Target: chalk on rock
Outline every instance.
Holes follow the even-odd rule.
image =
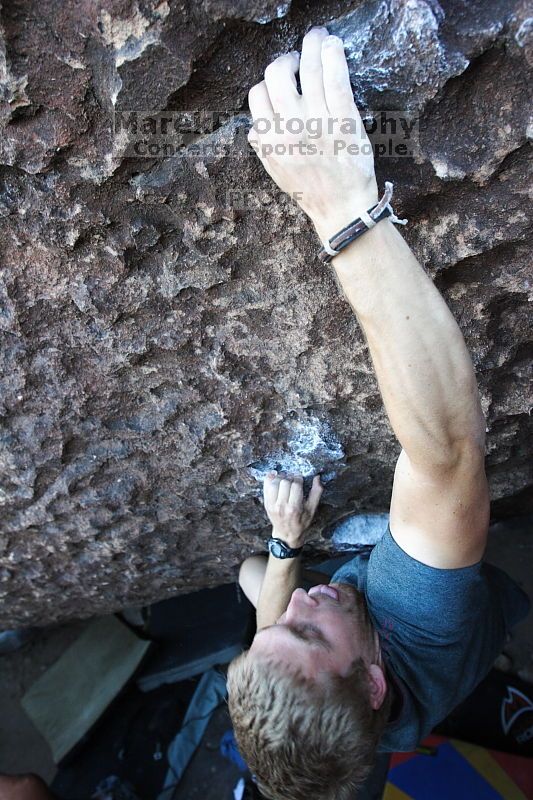
[[[250,472],[257,480],[262,482],[270,470],[284,471],[290,474],[300,474],[305,478],[309,478],[328,468],[327,477],[328,481],[336,473],[330,469],[332,465],[344,460],[345,455],[343,447],[338,437],[327,421],[320,420],[314,414],[295,420],[289,420],[286,424],[288,431],[286,448],[270,454],[250,465]]]
[[[390,515],[383,513],[353,514],[340,520],[330,528],[328,537],[336,550],[348,550],[353,549],[360,545],[374,545],[381,539],[387,528]]]

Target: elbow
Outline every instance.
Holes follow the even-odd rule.
[[[460,437],[452,444],[456,454],[456,460],[481,460],[483,463],[485,459],[486,435],[486,420],[480,407],[470,430],[465,436]]]
[[[477,471],[484,468],[485,458],[485,441],[484,436],[471,435],[460,438],[448,438],[445,442],[441,441],[435,442],[426,451],[423,455],[414,456],[409,454],[409,459],[413,465],[423,470],[425,474],[439,479],[452,473]]]
[[[483,436],[471,436],[458,442],[455,449],[456,455],[456,462],[465,461],[479,461],[484,462],[485,458],[485,432],[483,429]]]
[[[470,472],[477,469],[484,469],[485,457],[485,428],[483,424],[482,431],[457,439],[451,441],[448,448],[441,461],[443,467],[446,471],[467,470]]]
[[[462,464],[473,466],[477,462],[484,464],[485,458],[486,436],[486,421],[477,396],[476,408],[471,408],[470,421],[462,425],[463,429],[460,434],[456,429],[452,434],[453,422],[449,427],[449,433],[443,459],[446,465],[454,468]]]
[[[467,432],[460,434],[452,423],[442,427],[437,431],[429,431],[423,448],[416,453],[404,448],[411,464],[429,476],[440,479],[453,473],[460,474],[485,471],[486,422],[480,408],[475,417],[475,422],[469,424]]]

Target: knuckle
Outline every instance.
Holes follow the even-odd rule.
[[[260,135],[258,134],[254,128],[251,128],[248,133],[247,135],[247,139],[250,144],[257,144],[260,139]]]
[[[278,67],[284,64],[288,61],[292,60],[292,57],[290,53],[283,53],[276,57],[271,64],[275,66],[277,65]]]
[[[282,66],[292,62],[295,57],[293,53],[289,52],[290,53],[285,53],[277,57],[273,63],[277,63],[280,66]]]
[[[256,84],[251,87],[248,93],[248,101],[250,101],[250,99],[254,100],[255,96],[258,95],[262,92],[262,82],[257,84]]]
[[[277,71],[277,58],[276,60],[267,65],[267,66],[264,73],[265,79],[266,81],[270,79]]]

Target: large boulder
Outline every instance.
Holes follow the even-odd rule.
[[[495,517],[525,512],[531,499],[531,422],[528,387],[531,279],[529,119],[533,29],[526,2],[503,0],[368,0],[358,4],[333,2],[306,4],[213,1],[177,3],[153,0],[20,1],[3,5],[0,18],[0,239],[1,426],[0,627],[35,624],[111,611],[234,579],[240,560],[263,547],[269,529],[261,501],[261,478],[271,466],[300,470],[307,477],[322,469],[327,486],[313,532],[311,554],[328,552],[335,521],[354,511],[387,512],[398,445],[387,420],[361,331],[330,270],[315,258],[319,244],[311,222],[273,184],[245,140],[250,121],[246,94],[274,56],[298,46],[309,25],[324,23],[344,38],[356,97],[367,120],[381,110],[397,111],[416,123],[417,141],[412,157],[378,159],[378,180],[394,180],[396,212],[410,220],[404,235],[451,305],[473,356],[487,420],[487,462]],[[159,126],[163,117],[193,122],[172,153],[135,148],[134,119],[151,117]]]

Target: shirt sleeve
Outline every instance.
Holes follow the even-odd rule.
[[[482,574],[482,561],[468,567],[453,569],[439,569],[424,564],[408,555],[395,541],[388,526],[385,536],[375,545],[369,560],[367,579],[367,603],[379,626],[386,633],[399,624],[441,641],[459,630],[472,618],[473,612],[487,601],[487,583]]]

